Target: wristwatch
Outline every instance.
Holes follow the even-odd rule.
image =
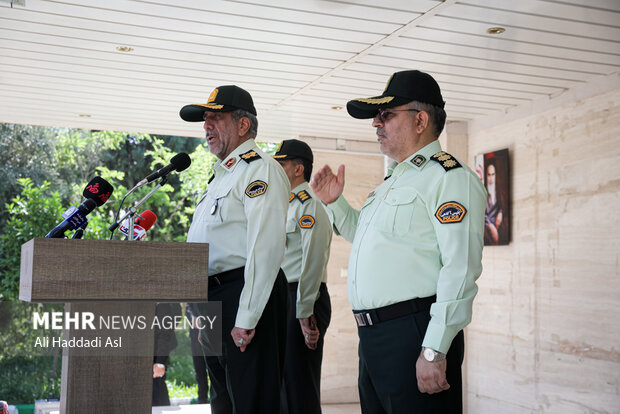
[[[430,362],[435,362],[440,361],[446,359],[446,354],[436,351],[434,349],[427,347],[423,347],[423,355],[426,360]]]

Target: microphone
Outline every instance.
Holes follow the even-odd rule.
[[[145,210],[136,220],[134,223],[134,227],[133,236],[132,240],[141,240],[145,238],[147,232],[153,225],[157,220],[156,214],[149,210]],[[129,238],[129,233],[127,223],[128,225],[128,219],[120,226],[119,231],[123,234],[127,236],[125,239]]]
[[[65,220],[58,225],[47,234],[44,238],[64,238],[64,233],[68,230],[75,230],[84,226],[87,222],[86,216],[99,206],[103,205],[109,198],[113,191],[113,188],[107,181],[100,177],[96,177],[91,180],[83,191],[83,196],[87,199],[77,208],[72,206],[65,211],[62,216]]]
[[[171,158],[170,164],[162,168],[151,174],[137,184],[135,185],[134,189],[138,188],[155,180],[158,178],[167,176],[170,172],[175,171],[179,172],[184,170],[188,168],[191,163],[191,159],[187,153],[180,153]]]

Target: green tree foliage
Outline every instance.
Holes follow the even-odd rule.
[[[0,124],[0,137],[3,179],[0,206],[5,206],[0,217],[0,251],[2,255],[0,259],[0,300],[16,300],[18,292],[20,245],[34,237],[42,237],[62,220],[61,213],[71,205],[77,206],[83,201],[82,192],[85,186],[96,174],[110,182],[115,189],[112,197],[88,216],[89,224],[83,238],[98,239],[110,239],[108,228],[112,223],[123,197],[133,185],[154,170],[168,164],[173,156],[179,152],[188,152],[193,164],[181,173],[170,174],[168,182],[138,209],[138,214],[146,209],[152,210],[159,218],[148,234],[148,240],[184,241],[197,198],[205,191],[212,167],[216,160],[198,140],[193,138],[156,136],[108,131],[93,131]],[[125,200],[121,214],[140,200],[153,188],[153,184],[135,191]],[[118,239],[122,235],[117,231],[114,237]],[[73,233],[67,232],[69,238]]]
[[[19,272],[21,245],[34,237],[42,237],[42,229],[50,229],[54,227],[63,210],[59,191],[50,191],[50,183],[45,180],[41,186],[35,186],[31,178],[20,178],[17,183],[22,187],[21,195],[16,197],[7,205],[8,219],[5,226],[5,230],[0,235],[0,294],[3,300],[16,300],[18,296],[19,284]]]
[[[170,174],[168,182],[138,209],[138,214],[148,208],[158,216],[157,222],[148,233],[147,240],[174,241],[185,241],[196,202],[206,189],[216,160],[199,139],[106,131],[93,131],[6,124],[0,125],[0,301],[18,301],[20,255],[21,245],[32,238],[43,237],[62,220],[61,214],[69,205],[77,206],[83,201],[82,192],[87,183],[97,175],[110,182],[115,189],[112,197],[88,216],[89,223],[83,238],[106,240],[111,236],[108,228],[114,221],[114,217],[124,195],[139,181],[153,171],[168,164],[173,156],[180,152],[188,153],[192,161],[191,166],[183,172]],[[0,397],[7,398],[14,403],[32,403],[34,399],[59,397],[60,392],[60,371],[59,356],[23,356],[28,354],[18,340],[0,341]],[[175,356],[171,368],[170,379],[187,386],[194,380],[191,358]],[[145,196],[154,187],[154,183],[135,191],[125,200],[121,214]],[[258,143],[267,153],[273,153],[276,144]],[[31,316],[13,313],[10,318],[27,320]],[[122,236],[116,231],[114,237],[118,239]],[[27,336],[33,332],[21,332]],[[0,321],[8,319],[0,316]],[[5,332],[0,323],[0,331]]]

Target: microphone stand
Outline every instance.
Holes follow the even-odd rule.
[[[72,236],[71,239],[81,239],[88,224],[88,221],[86,221],[82,226],[78,228]]]
[[[129,208],[127,212],[124,216],[109,227],[111,234],[110,239],[112,238],[114,230],[116,230],[125,219],[129,217],[128,237],[127,240],[133,241],[134,239],[133,231],[134,223],[134,218],[138,208],[147,200],[158,190],[167,183],[167,176],[164,176],[152,190],[144,197],[140,200],[133,206]],[[121,205],[129,194],[134,191],[138,187],[133,187],[125,196],[121,202]]]

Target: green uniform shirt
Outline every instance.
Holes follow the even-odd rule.
[[[289,283],[299,282],[297,295],[296,312],[296,318],[307,318],[313,314],[314,304],[318,298],[320,284],[327,281],[327,271],[332,233],[331,224],[322,204],[312,193],[306,181],[296,187],[290,195],[290,201],[286,225],[286,243],[285,258],[281,266]]]
[[[270,295],[284,255],[286,217],[290,184],[286,175],[278,163],[259,149],[252,139],[241,144],[223,161],[218,161],[214,167],[215,177],[198,203],[188,234],[187,241],[209,243],[209,276],[240,267],[245,267],[245,283],[240,297],[235,326],[246,329],[252,329],[256,326]]]
[[[372,309],[411,299],[437,295],[437,299],[431,308],[431,319],[423,342],[424,346],[446,353],[455,335],[470,322],[473,299],[477,291],[475,281],[482,272],[481,258],[482,254],[486,191],[477,175],[443,151],[437,139],[400,163],[392,165],[391,175],[371,193],[360,211],[353,209],[342,196],[329,206],[335,229],[352,243],[348,273],[348,297],[353,310]]]

